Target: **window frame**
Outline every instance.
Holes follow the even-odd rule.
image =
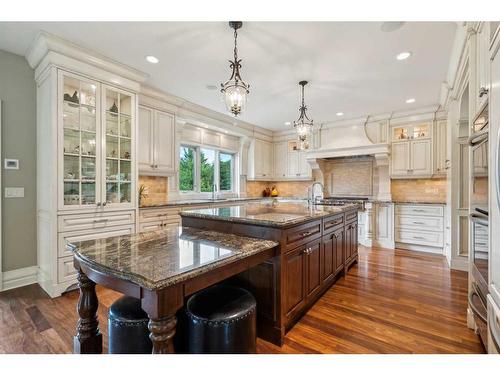
[[[233,194],[237,193],[236,169],[237,157],[238,153],[232,150],[224,149],[202,145],[187,143],[181,143],[179,150],[179,164],[178,162],[179,170],[178,175],[179,193],[185,195],[211,195],[211,192],[201,192],[201,150],[203,149],[213,151],[215,152],[214,161],[214,180],[217,185],[217,190],[216,192],[218,195]],[[194,164],[194,179],[193,190],[180,190],[180,151],[182,147],[187,148],[191,148],[195,150]],[[231,157],[231,190],[220,190],[220,153],[232,156]]]

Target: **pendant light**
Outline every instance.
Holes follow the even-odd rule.
[[[234,31],[234,61],[229,60],[230,68],[232,71],[231,77],[225,83],[221,83],[221,91],[224,96],[224,100],[228,111],[237,116],[243,111],[247,100],[247,94],[249,94],[249,89],[250,85],[244,82],[240,76],[241,60],[238,59],[237,50],[237,30],[242,27],[242,21],[230,21],[229,25]]]
[[[294,127],[296,130],[299,142],[299,148],[303,150],[309,148],[309,142],[310,134],[313,128],[313,120],[309,119],[306,113],[307,109],[304,99],[304,87],[309,82],[305,81],[300,81],[299,84],[301,87],[302,95],[302,99],[301,106],[299,109],[299,117],[294,123]]]

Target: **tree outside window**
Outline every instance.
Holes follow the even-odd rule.
[[[221,152],[219,155],[219,169],[220,191],[232,191],[232,163],[233,155]]]
[[[181,191],[194,191],[195,171],[195,149],[191,147],[180,146],[180,154],[179,177],[179,186]]]
[[[215,158],[215,151],[207,149],[200,149],[200,170],[201,174],[200,176],[201,188],[201,192],[212,192],[214,182],[215,162],[214,164]]]

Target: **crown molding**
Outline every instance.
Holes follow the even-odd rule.
[[[50,52],[62,55],[113,73],[130,80],[140,83],[145,82],[149,77],[149,75],[138,70],[116,61],[64,39],[44,31],[40,31],[27,51],[25,57],[31,68],[36,69],[39,65]]]

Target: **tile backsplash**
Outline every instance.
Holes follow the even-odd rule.
[[[307,194],[308,188],[313,182],[313,180],[307,181],[247,181],[246,184],[247,197],[262,197],[263,190],[267,187],[272,188],[272,186],[276,186],[280,197],[290,197],[307,198]],[[320,178],[316,171],[313,171],[313,179],[318,181]]]
[[[446,179],[395,179],[391,181],[391,186],[392,200],[395,201],[425,202],[436,203],[446,203]]]
[[[142,198],[140,204],[142,206],[161,204],[167,202],[168,194],[168,177],[146,176],[139,176],[139,187],[144,184],[146,188],[147,198]]]

